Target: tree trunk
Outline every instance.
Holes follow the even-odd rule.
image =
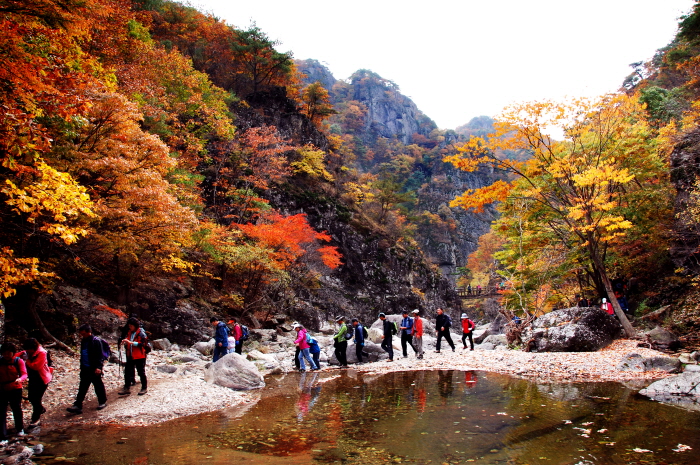
[[[615,313],[623,327],[626,337],[631,338],[635,337],[636,333],[634,329],[621,308],[615,294],[611,283],[602,265],[599,261],[597,257],[594,258],[596,267],[604,284],[606,293],[613,307]]]
[[[47,340],[53,341],[56,346],[72,355],[75,355],[75,352],[69,347],[53,336],[44,325],[37,311],[36,307],[38,296],[36,293],[32,293],[30,300],[29,313],[36,327],[40,332],[43,337]]]

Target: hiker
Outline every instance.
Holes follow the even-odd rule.
[[[408,310],[404,310],[402,313],[403,318],[399,328],[401,332],[401,343],[403,355],[404,358],[407,358],[407,345],[410,345],[415,354],[417,352],[415,348],[412,343],[412,330],[414,322],[409,316]]]
[[[338,332],[333,336],[334,346],[334,352],[337,359],[339,363],[340,367],[347,367],[347,356],[346,358],[347,343],[346,334],[349,328],[344,323],[345,319],[342,315],[335,320],[339,325]]]
[[[356,349],[357,364],[363,364],[363,355],[368,357],[370,353],[364,352],[365,338],[365,327],[361,324],[357,318],[353,318],[351,321],[354,328],[354,342]]]
[[[243,330],[240,324],[238,324],[236,318],[232,317],[228,322],[231,327],[231,331],[235,340],[234,352],[242,356],[243,334]]]
[[[122,395],[129,395],[131,386],[135,383],[135,372],[138,372],[141,384],[141,388],[137,395],[143,395],[147,393],[147,379],[145,371],[146,359],[147,356],[146,349],[148,341],[145,331],[140,326],[140,321],[133,317],[128,319],[127,324],[129,330],[126,337],[121,341],[125,348],[126,360],[124,367],[124,388],[117,394]]]
[[[472,289],[471,284],[468,284],[467,289],[467,294],[470,295],[472,294]]]
[[[468,318],[467,314],[463,313],[461,316],[462,336],[463,350],[467,349],[466,340],[467,336],[469,339],[471,348],[470,350],[474,351],[474,345],[472,333],[475,326],[474,322]]]
[[[590,303],[588,299],[584,297],[582,297],[577,294],[574,299],[577,301],[577,306],[582,308],[589,307]]]
[[[452,323],[450,317],[444,313],[442,308],[437,308],[436,329],[437,335],[436,352],[440,354],[441,341],[443,336],[454,352],[455,350],[455,346],[451,338],[450,332],[450,328]]]
[[[606,298],[602,298],[602,300],[601,309],[605,311],[610,315],[614,315],[614,309],[612,303],[608,302]]]
[[[97,397],[98,403],[97,410],[105,409],[107,401],[105,387],[102,379],[103,373],[103,366],[108,357],[103,347],[102,340],[92,334],[92,327],[88,324],[83,324],[78,328],[78,332],[81,337],[80,380],[77,396],[73,405],[67,408],[68,413],[82,414],[82,405],[90,385],[93,385]]]
[[[32,414],[29,428],[39,427],[41,415],[46,412],[46,408],[43,407],[42,400],[49,383],[51,382],[53,369],[49,364],[48,352],[43,348],[35,338],[28,338],[22,344],[27,356],[26,365],[28,377],[28,399],[32,406]]]
[[[214,334],[215,343],[213,353],[213,362],[215,362],[228,353],[228,340],[229,330],[227,325],[216,317],[211,317],[210,320],[211,325],[215,328],[215,336]]]
[[[423,324],[422,320],[419,316],[419,310],[414,308],[413,313],[412,343],[412,344],[417,354],[417,359],[423,359],[424,354],[423,349]]]
[[[320,354],[321,350],[317,340],[311,336],[311,335],[307,330],[307,342],[309,345],[309,352],[317,369],[320,369]]]
[[[24,436],[23,414],[21,405],[22,399],[22,387],[28,376],[24,360],[20,357],[16,356],[17,349],[15,345],[11,343],[4,343],[0,348],[2,356],[0,359],[0,404],[1,420],[0,439],[2,446],[7,444],[7,409],[8,403],[13,413],[15,428],[17,436]]]
[[[393,322],[388,321],[384,313],[380,313],[379,316],[383,323],[383,331],[381,347],[384,350],[389,354],[389,362],[393,362],[393,347],[392,342],[393,336],[396,332],[396,328]]]
[[[294,342],[294,344],[298,346],[300,350],[299,358],[300,364],[300,372],[305,372],[305,366],[304,359],[306,359],[309,363],[311,370],[318,370],[319,368],[314,362],[311,357],[309,350],[310,346],[307,340],[307,331],[301,324],[297,324],[292,328],[297,332],[297,336]]]

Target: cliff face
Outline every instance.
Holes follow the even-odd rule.
[[[676,219],[674,226],[674,232],[675,240],[670,249],[670,254],[675,266],[680,267],[693,274],[700,272],[700,232],[694,222],[683,221],[683,214],[687,209],[691,200],[691,192],[695,187],[695,183],[700,171],[700,127],[688,133],[676,146],[671,155],[671,179],[677,192],[674,204],[674,211]]]

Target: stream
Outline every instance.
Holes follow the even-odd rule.
[[[269,376],[260,401],[245,412],[232,410],[193,416],[148,427],[133,428],[92,426],[45,432],[40,439],[47,446],[44,456],[34,457],[36,463],[55,464],[287,464],[340,463],[349,464],[405,463],[426,464],[700,464],[700,414],[655,402],[635,393],[640,388],[616,383],[545,384],[487,372],[449,370],[400,372],[384,374],[361,373],[349,370],[328,372]]]

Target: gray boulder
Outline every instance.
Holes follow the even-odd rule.
[[[203,355],[212,355],[214,348],[216,340],[212,339],[207,342],[198,342],[194,344],[193,348]]]
[[[198,357],[191,355],[184,354],[182,355],[178,355],[172,358],[173,362],[186,363],[199,361],[202,360]]]
[[[637,372],[644,372],[654,370],[660,370],[670,373],[674,373],[679,371],[681,367],[681,363],[679,359],[674,357],[660,356],[649,357],[645,358],[638,354],[633,353],[625,356],[618,366],[618,369],[622,371]]]
[[[656,381],[643,390],[639,393],[661,402],[676,405],[680,407],[696,411],[700,411],[700,372],[686,372],[681,374]]]
[[[473,330],[473,332],[472,337],[475,344],[479,344],[483,343],[486,338],[492,334],[490,329],[491,328],[487,327],[486,328]]]
[[[476,350],[494,350],[495,348],[494,344],[487,342],[485,342],[476,346],[475,347]]]
[[[388,359],[388,354],[382,349],[380,345],[367,340],[363,349],[369,354],[368,358],[363,356],[363,362],[374,362],[386,359]],[[346,357],[349,365],[357,363],[356,348],[355,344],[349,342],[346,352]],[[335,355],[333,348],[332,347],[328,349],[328,361],[329,365],[338,365],[339,363]],[[394,354],[396,359],[400,355],[400,351],[397,355],[396,348],[396,338],[393,338]]]
[[[665,350],[673,350],[680,347],[680,343],[676,335],[670,331],[658,326],[644,334],[653,348]]]
[[[166,351],[171,349],[172,345],[172,343],[166,338],[160,338],[162,339],[157,339],[152,341],[152,345],[154,350],[162,350]]]
[[[499,335],[490,335],[483,340],[484,345],[485,344],[491,344],[494,348],[500,346],[507,346],[507,341],[506,336],[502,334],[497,334]]]
[[[535,352],[579,352],[596,351],[608,345],[621,334],[622,327],[615,317],[600,309],[589,307],[573,307],[565,309],[553,311],[535,320],[532,329],[529,333],[529,340],[526,340],[528,350]]]
[[[159,372],[171,374],[175,373],[177,371],[177,367],[172,365],[157,365],[155,369]]]
[[[216,362],[212,363],[205,373],[205,380],[211,383],[237,390],[245,390],[258,389],[264,387],[265,383],[263,377],[255,364],[247,360],[244,356],[234,353],[229,353]]]

